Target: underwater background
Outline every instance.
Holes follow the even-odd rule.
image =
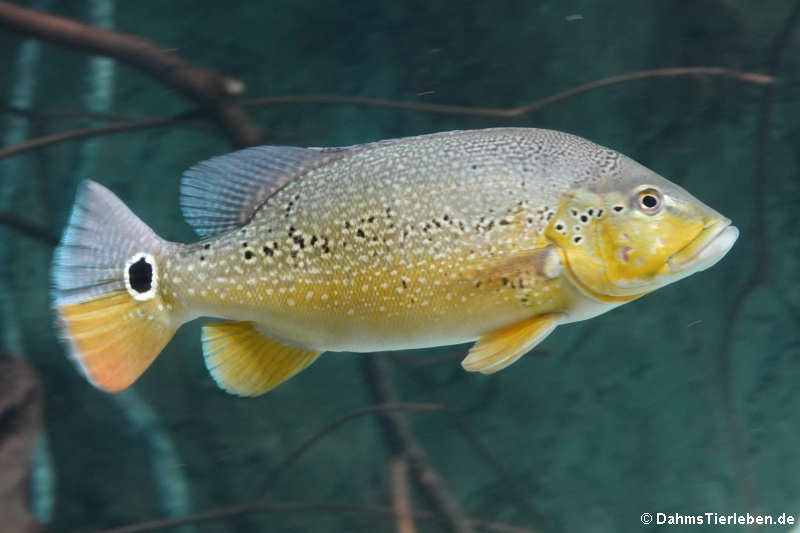
[[[13,4],[148,38],[192,64],[240,81],[245,90],[160,127],[99,134],[0,157],[0,349],[30,362],[39,375],[44,415],[24,488],[28,506],[46,530],[86,532],[222,510],[181,524],[179,532],[413,531],[600,532],[667,530],[794,531],[790,525],[642,525],[642,513],[800,515],[800,234],[800,137],[799,2],[784,0],[617,1],[405,2],[126,2],[110,0],[39,0]],[[561,328],[515,366],[491,376],[469,374],[459,367],[469,345],[377,355],[327,354],[303,373],[264,396],[243,400],[220,391],[204,367],[199,340],[202,320],[185,325],[135,387],[116,396],[97,391],[73,368],[56,336],[48,297],[52,242],[63,230],[79,180],[91,178],[111,188],[162,237],[186,243],[196,239],[177,206],[180,174],[196,162],[233,150],[253,137],[270,144],[336,146],[439,131],[497,126],[542,127],[568,131],[622,152],[673,181],[733,220],[743,233],[731,252],[716,266],[599,317]],[[29,39],[5,18],[8,5],[0,1],[0,144],[3,148],[46,135],[198,110],[198,102],[154,73],[61,44]],[[524,112],[475,111],[474,107],[512,109],[596,80],[643,70],[701,66],[775,76],[777,82],[717,70],[689,76],[674,71],[603,86]],[[217,111],[233,102],[261,137],[236,134]],[[336,100],[333,96],[470,107],[419,109]],[[327,426],[365,407],[386,402],[416,404],[351,418],[311,442]],[[241,99],[308,95],[312,103],[285,98],[238,108]],[[0,441],[14,437],[11,408],[0,421]],[[406,522],[390,509],[405,504],[416,514]],[[0,517],[0,531],[23,531],[23,525]],[[145,525],[116,531],[166,531]],[[39,396],[23,394],[19,409]]]

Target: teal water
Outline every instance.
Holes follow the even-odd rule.
[[[268,143],[329,147],[437,131],[509,125],[552,128],[571,132],[621,151],[679,184],[733,220],[743,233],[732,252],[717,266],[590,321],[562,327],[537,352],[492,377],[465,373],[458,364],[469,346],[387,354],[400,400],[446,404],[447,411],[405,414],[452,497],[469,518],[512,524],[531,532],[698,531],[722,526],[643,526],[641,514],[800,514],[800,403],[796,398],[800,369],[800,238],[797,231],[800,47],[793,16],[797,2],[775,0],[766,8],[747,1],[599,2],[326,2],[154,3],[55,1],[33,4],[52,13],[149,37],[195,64],[242,80],[248,97],[326,94],[481,107],[511,108],[592,81],[627,72],[664,67],[715,66],[778,76],[778,83],[769,87],[718,76],[646,79],[599,88],[516,118],[470,116],[341,104],[283,104],[249,109]],[[329,354],[277,390],[256,399],[237,399],[219,390],[203,366],[197,322],[185,326],[131,392],[112,397],[91,387],[66,359],[53,327],[47,294],[51,246],[4,228],[0,232],[0,347],[30,359],[44,379],[46,442],[35,456],[31,505],[51,530],[85,532],[234,505],[264,495],[263,510],[183,527],[195,532],[398,531],[394,517],[372,511],[391,502],[389,465],[396,449],[376,416],[357,418],[325,436],[274,479],[275,471],[304,441],[341,416],[376,402],[362,356]],[[210,120],[68,142],[0,160],[0,209],[60,236],[79,180],[89,177],[107,185],[164,238],[186,242],[196,239],[177,207],[179,176],[192,164],[235,148],[226,132]],[[190,101],[136,69],[48,43],[32,47],[21,36],[0,26],[0,96],[6,104],[37,111],[94,110],[139,117],[176,114],[194,108]],[[106,122],[53,115],[27,117],[5,111],[0,116],[3,144]],[[411,506],[439,514],[424,487],[411,482]],[[451,531],[447,523],[417,518],[417,531]],[[725,531],[756,531],[740,524]],[[786,524],[762,530],[790,531]]]

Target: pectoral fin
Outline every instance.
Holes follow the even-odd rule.
[[[563,313],[551,313],[537,316],[522,322],[517,323],[481,337],[470,350],[467,356],[462,362],[462,367],[469,371],[479,371],[485,374],[491,374],[508,366],[532,349],[551,333],[564,317]]]
[[[208,324],[203,327],[202,332],[203,351],[207,367],[218,385],[228,392],[242,396],[255,396],[265,393],[296,374],[314,362],[321,352],[291,346],[271,339],[261,334],[252,322],[222,322]]]

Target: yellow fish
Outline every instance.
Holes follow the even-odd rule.
[[[125,389],[142,374],[182,324],[205,315],[230,320],[203,325],[202,342],[206,365],[219,385],[231,393],[247,396],[262,394],[305,368],[325,351],[369,352],[408,349],[476,341],[461,365],[467,370],[492,373],[514,363],[560,325],[590,318],[717,263],[733,245],[739,233],[729,220],[676,185],[621,154],[574,135],[543,129],[500,128],[432,134],[342,148],[254,147],[214,158],[188,169],[181,181],[182,214],[204,240],[187,245],[162,240],[105,187],[87,180],[80,185],[72,214],[55,256],[52,271],[53,303],[72,358],[93,385],[111,392]]]

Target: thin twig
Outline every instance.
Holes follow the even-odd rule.
[[[0,112],[38,120],[55,118],[78,119],[86,119],[101,120],[115,122],[127,121],[128,122],[139,120],[135,117],[111,112],[103,112],[83,110],[31,110],[0,103]]]
[[[96,533],[138,533],[175,528],[182,525],[219,520],[232,517],[259,512],[296,511],[309,510],[323,510],[359,512],[368,512],[392,515],[396,512],[390,507],[371,507],[333,503],[282,503],[268,502],[262,496],[250,501],[174,518],[150,520],[100,531]],[[373,405],[355,410],[332,422],[307,439],[274,468],[269,476],[270,483],[309,450],[312,445],[348,421],[370,414],[384,412],[417,411],[432,411],[442,409],[440,404],[391,402]],[[467,524],[474,529],[499,533],[533,533],[528,529],[499,522],[467,519]],[[412,511],[411,516],[417,519],[432,520],[446,520],[442,516],[426,511]]]
[[[387,99],[364,97],[355,97],[324,94],[276,96],[243,100],[242,104],[247,107],[255,107],[280,104],[345,104],[399,109],[446,114],[502,118],[515,118],[537,111],[550,104],[599,88],[634,80],[684,76],[694,76],[698,77],[717,76],[731,78],[741,82],[759,84],[773,84],[776,78],[758,73],[738,71],[719,67],[701,67],[684,67],[664,68],[630,72],[587,83],[520,106],[509,108],[499,108],[396,101]]]
[[[377,413],[410,411],[427,412],[445,409],[442,404],[428,403],[386,402],[357,409],[329,423],[319,431],[309,437],[290,453],[270,472],[264,485],[259,493],[265,493],[280,476],[286,471],[316,443],[323,438],[349,421],[367,415]]]
[[[183,517],[161,520],[154,520],[131,525],[97,531],[94,533],[142,533],[172,528],[195,523],[219,520],[252,513],[263,512],[273,513],[278,512],[296,512],[325,511],[341,513],[349,512],[378,514],[392,517],[395,513],[394,509],[388,506],[370,506],[345,503],[325,502],[260,502],[256,505],[245,504],[231,506]],[[501,522],[475,519],[469,519],[468,524],[476,530],[485,531],[492,533],[532,533],[526,528]],[[443,521],[443,517],[431,511],[419,510],[413,512],[413,517],[418,520]]]
[[[756,135],[755,154],[756,167],[753,176],[753,196],[754,228],[751,239],[761,252],[756,255],[754,268],[736,296],[724,323],[719,358],[722,402],[725,410],[728,433],[741,492],[749,511],[755,514],[759,512],[760,504],[748,458],[740,424],[740,416],[735,402],[732,355],[733,344],[740,315],[749,297],[766,279],[769,263],[767,218],[765,214],[765,192],[768,188],[770,135],[774,102],[774,86],[766,86],[761,96],[759,118]],[[780,70],[786,48],[800,21],[800,2],[797,2],[785,22],[768,53],[767,64],[770,75],[777,75]],[[760,527],[752,525],[751,530],[758,531]]]
[[[397,412],[385,412],[382,417],[384,429],[390,446],[395,454],[403,454],[408,458],[416,480],[425,490],[440,514],[445,517],[451,529],[456,533],[472,533],[474,530],[460,504],[446,487],[441,476],[429,457],[428,453],[415,437],[408,418]],[[362,357],[361,361],[374,397],[379,403],[394,403],[399,401],[399,397],[391,377],[391,360],[386,357]]]
[[[262,133],[250,120],[243,106],[232,98],[245,90],[242,82],[195,66],[180,56],[149,39],[136,35],[99,28],[72,20],[24,8],[5,2],[0,2],[0,26],[25,35],[45,41],[80,49],[96,54],[117,59],[153,76],[166,86],[176,90],[195,101],[201,108],[211,113],[238,146],[248,146],[262,143]]]
[[[450,410],[450,420],[459,432],[478,454],[495,472],[510,501],[515,501],[524,514],[526,523],[537,533],[561,531],[556,524],[549,518],[544,515],[531,500],[529,492],[516,477],[503,466],[492,450],[476,433],[462,414],[455,410]],[[418,366],[403,364],[404,368],[415,381],[426,390],[429,396],[440,400],[441,394],[426,373],[420,372]],[[403,363],[410,362],[406,358]],[[400,358],[392,357],[394,361]]]
[[[41,137],[33,139],[4,148],[0,148],[0,160],[12,156],[35,150],[70,140],[74,140],[104,135],[148,129],[157,128],[175,124],[188,119],[185,114],[172,117],[155,117],[103,126],[79,129]]]
[[[443,409],[442,405],[427,403],[409,403],[397,402],[372,405],[354,410],[331,422],[305,440],[282,460],[276,467],[272,469],[261,489],[256,494],[265,494],[272,484],[299,459],[316,443],[349,421],[368,415],[380,412],[393,411],[416,411],[425,412]],[[265,510],[271,510],[271,504],[267,503],[265,497],[261,496],[246,502],[229,506],[221,507],[207,511],[169,519],[161,519],[145,521],[103,531],[103,533],[116,532],[114,533],[149,531],[170,528],[185,524],[215,520]]]

